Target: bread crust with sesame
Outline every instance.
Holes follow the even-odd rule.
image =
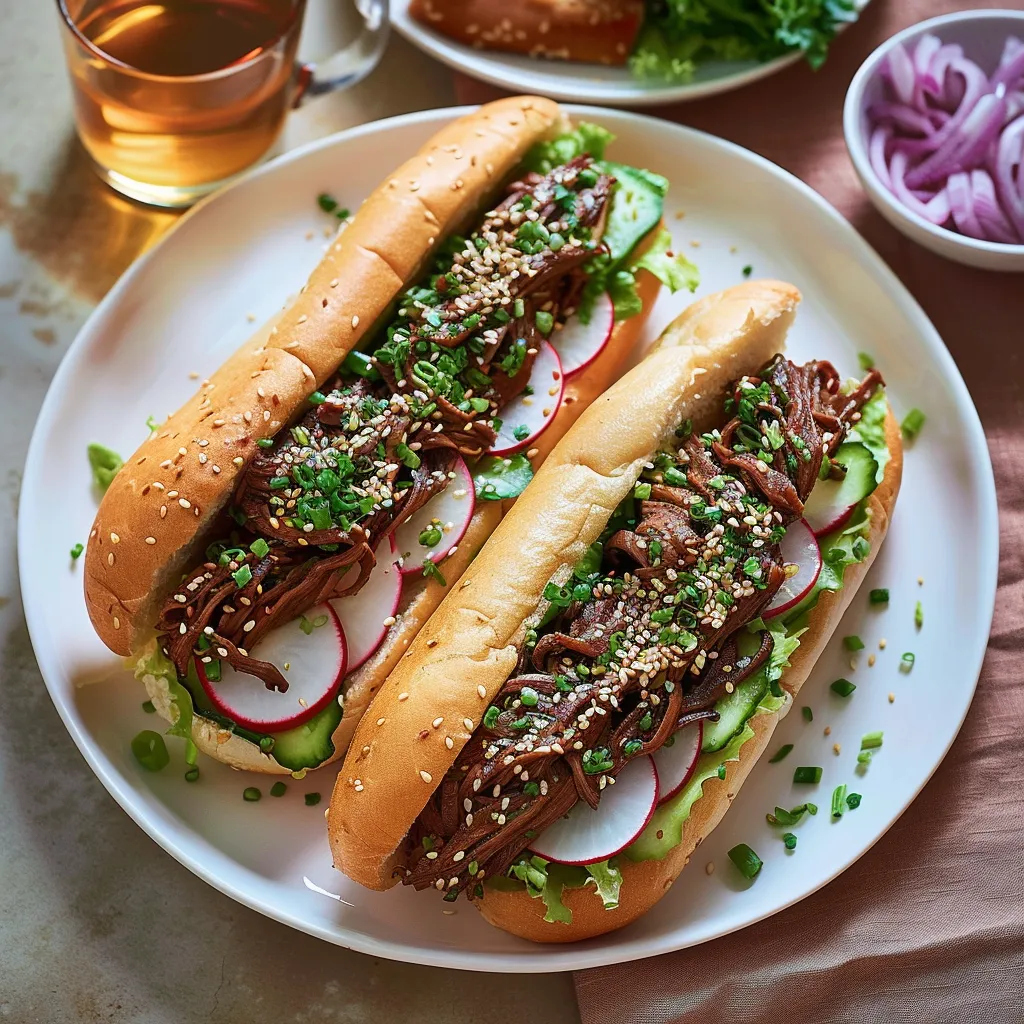
[[[533,144],[566,128],[559,105],[540,97],[515,97],[486,105],[445,127],[370,196],[328,250],[297,299],[222,365],[194,396],[143,443],[115,477],[100,504],[88,542],[84,568],[85,599],[94,628],[110,650],[127,657],[147,642],[166,592],[193,561],[208,528],[227,504],[260,439],[272,437],[293,418],[309,395],[334,374],[342,361],[425,265],[439,241],[459,228],[494,194]]]
[[[501,891],[487,886],[477,908],[490,923],[517,936],[537,942],[563,943],[585,940],[628,925],[648,911],[668,891],[700,845],[722,819],[748,775],[770,742],[775,729],[792,707],[796,697],[868,573],[887,532],[901,482],[903,458],[900,431],[891,409],[886,419],[886,439],[892,456],[881,482],[866,502],[870,515],[869,556],[846,570],[842,590],[822,592],[814,609],[809,613],[807,630],[780,681],[788,699],[776,713],[757,713],[750,721],[754,736],[742,746],[738,760],[727,763],[725,780],[714,777],[706,781],[682,830],[681,840],[663,860],[631,861],[626,855],[619,858],[622,881],[618,908],[606,911],[590,887],[563,890],[563,902],[573,915],[570,924],[544,922],[546,906],[523,890]]]
[[[501,0],[411,0],[409,14],[426,26],[468,46],[562,60],[624,66],[642,25],[645,6],[643,0],[520,0],[511,4]]]
[[[778,281],[747,282],[701,301],[665,332],[655,350],[593,403],[555,447],[525,492],[498,526],[458,585],[448,594],[379,691],[357,728],[335,785],[327,826],[336,867],[368,888],[385,889],[392,885],[404,838],[517,663],[527,620],[537,612],[546,583],[573,568],[600,534],[613,511],[630,492],[646,462],[684,418],[709,424],[729,384],[739,375],[763,364],[782,347],[800,297],[796,288]]]

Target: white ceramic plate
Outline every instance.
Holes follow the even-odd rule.
[[[383,895],[361,890],[331,868],[321,806],[305,807],[304,792],[331,793],[334,770],[311,774],[279,800],[265,795],[270,781],[204,762],[200,783],[185,784],[180,741],[171,740],[173,766],[156,775],[140,770],[128,748],[133,734],[156,723],[140,709],[145,696],[91,632],[82,598],[81,567],[69,564],[68,548],[86,539],[95,510],[83,447],[96,439],[128,454],[144,438],[146,416],[164,417],[194,390],[189,371],[206,376],[253,330],[246,314],[263,321],[301,284],[321,253],[325,223],[314,197],[327,190],[351,207],[454,113],[440,110],[363,126],[285,156],[201,205],[130,269],[89,320],[65,358],[43,406],[28,457],[20,508],[19,553],[26,614],[39,663],[55,704],[84,756],[112,795],[159,844],[211,884],[263,913],[323,938],[376,955],[414,962],[496,971],[556,971],[638,958],[705,941],[774,913],[825,884],[865,852],[911,802],[952,743],[971,700],[990,625],[998,563],[994,480],[980,423],[961,378],[932,326],[900,283],[845,221],[812,191],[782,170],[719,139],[638,115],[583,109],[619,135],[612,153],[673,177],[667,218],[678,246],[700,262],[704,293],[740,281],[743,268],[796,282],[805,295],[790,349],[798,358],[825,357],[855,373],[857,351],[873,352],[885,372],[897,411],[919,405],[930,417],[920,440],[907,454],[904,487],[888,542],[838,635],[859,633],[878,654],[878,665],[851,670],[836,641],[803,690],[800,701],[814,707],[813,726],[792,713],[779,730],[778,743],[793,742],[797,749],[780,765],[761,764],[692,867],[653,911],[629,929],[569,948],[541,949],[494,930],[466,903],[448,917],[435,895],[399,887]],[[765,811],[811,798],[826,808],[832,786],[855,782],[864,804],[833,826],[825,813],[799,827],[800,847],[790,856],[764,822]],[[755,884],[743,890],[724,852],[742,840],[758,850],[766,864]],[[881,728],[886,742],[863,780],[853,774],[860,736]],[[813,796],[789,781],[795,764],[823,764],[826,774]],[[658,302],[647,333],[652,338],[690,299],[666,294]],[[858,692],[845,702],[827,690],[838,674],[853,677]],[[890,587],[889,609],[869,610],[866,587]],[[899,655],[909,649],[918,656],[911,675],[898,672]],[[260,803],[243,803],[242,789],[254,783],[265,791]],[[915,634],[912,610],[923,600],[925,627]],[[709,859],[719,867],[712,877],[702,870]]]
[[[391,20],[396,30],[420,49],[457,70],[505,89],[548,96],[570,102],[636,107],[692,100],[735,89],[768,76],[802,58],[797,52],[763,63],[712,61],[700,66],[692,81],[682,84],[669,84],[639,81],[626,68],[538,59],[497,51],[476,49],[459,43],[421,24],[409,16],[409,0],[391,0]],[[857,0],[856,7],[861,11],[871,0]]]

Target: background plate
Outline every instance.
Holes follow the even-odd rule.
[[[19,555],[26,616],[44,679],[63,721],[97,776],[134,819],[171,854],[222,892],[295,928],[371,954],[441,966],[494,971],[552,971],[588,967],[661,953],[708,940],[776,912],[819,888],[864,853],[905,809],[938,765],[967,713],[984,652],[993,607],[997,561],[996,503],[991,467],[978,417],[955,365],[923,312],[866,243],[817,194],[772,164],[721,140],[639,115],[577,108],[619,135],[611,154],[671,176],[673,184],[665,216],[678,246],[702,267],[702,294],[735,283],[750,273],[794,281],[805,295],[789,349],[796,358],[824,357],[852,374],[859,350],[873,353],[886,376],[898,414],[918,405],[930,416],[920,440],[907,452],[903,491],[887,542],[864,588],[799,698],[816,712],[813,726],[794,713],[779,728],[777,741],[797,744],[786,763],[760,765],[690,869],[651,913],[626,930],[567,948],[538,948],[491,928],[466,903],[446,917],[440,899],[400,887],[382,895],[361,890],[331,868],[321,806],[305,807],[302,793],[332,791],[332,769],[290,784],[286,797],[245,804],[242,788],[268,782],[204,761],[200,783],[184,784],[181,743],[171,738],[172,766],[161,774],[144,773],[130,755],[130,738],[155,720],[140,709],[145,694],[93,635],[81,596],[81,566],[70,565],[67,550],[88,535],[95,508],[83,446],[96,439],[128,455],[145,436],[147,415],[163,419],[254,329],[300,286],[319,258],[331,221],[316,207],[316,194],[327,190],[351,208],[456,111],[438,110],[367,125],[288,154],[198,207],[128,271],[87,322],[58,371],[41,411],[27,460],[19,518]],[[763,819],[766,810],[810,798],[827,808],[831,788],[854,781],[864,804],[835,825],[823,814],[801,826],[799,850],[790,857]],[[743,890],[724,853],[741,840],[757,848],[766,864],[755,884]],[[871,649],[887,637],[876,666],[851,669],[837,637],[859,633]],[[860,735],[884,728],[885,745],[862,780],[853,772]],[[649,341],[691,298],[662,294],[647,329]],[[823,764],[825,777],[813,796],[790,783],[795,764]],[[866,589],[882,584],[892,592],[887,610],[869,610]],[[845,702],[827,688],[839,674],[853,678],[859,690]],[[899,655],[909,649],[918,656],[910,676],[898,672]],[[919,598],[925,605],[925,628],[915,633],[912,609]],[[702,868],[710,859],[719,867],[711,877]]]
[[[408,12],[410,0],[391,0],[391,19],[395,29],[416,46],[456,70],[505,89],[538,94],[573,102],[636,107],[692,100],[732,90],[764,78],[802,58],[797,52],[764,63],[712,61],[700,66],[692,81],[684,84],[669,84],[639,81],[626,68],[538,59],[462,45],[412,19]],[[871,0],[857,0],[856,9],[863,10]]]

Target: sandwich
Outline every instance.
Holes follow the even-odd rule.
[[[902,475],[900,439],[878,371],[845,381],[828,361],[792,362],[781,351],[800,296],[790,284],[757,280],[702,299],[669,326],[650,355],[593,403],[560,443],[382,687],[356,731],[332,796],[327,822],[335,866],[373,890],[401,883],[474,902],[491,924],[535,941],[562,942],[588,938],[631,923],[659,900],[719,820],[766,746],[866,573],[887,530]]]
[[[555,102],[519,96],[488,105],[449,124],[371,194],[329,247],[298,297],[215,372],[189,401],[151,434],[110,482],[90,533],[85,562],[85,597],[92,623],[107,647],[131,660],[157,711],[203,752],[237,768],[273,773],[302,772],[339,758],[372,695],[558,439],[624,367],[663,281],[673,288],[695,285],[695,267],[674,253],[661,219],[666,179],[603,157],[610,134],[594,124],[571,125]]]

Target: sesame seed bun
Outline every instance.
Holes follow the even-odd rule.
[[[423,24],[463,44],[478,48],[525,54],[529,56],[612,65],[625,65],[643,21],[644,0],[520,0],[512,4],[501,0],[411,0],[408,13]]]
[[[516,666],[527,620],[536,613],[546,583],[571,571],[604,528],[612,512],[631,491],[643,466],[685,417],[709,426],[730,383],[744,372],[756,370],[782,348],[800,296],[796,288],[778,281],[748,282],[699,301],[665,332],[655,350],[593,403],[555,447],[528,488],[499,525],[467,571],[413,641],[359,723],[333,792],[327,827],[336,866],[353,879],[374,890],[391,887],[405,836],[482,718],[484,712]]]
[[[751,770],[768,746],[777,725],[786,714],[864,580],[885,537],[900,486],[903,460],[900,430],[890,408],[886,421],[886,438],[891,455],[882,481],[867,500],[870,518],[868,558],[846,569],[842,590],[822,592],[814,609],[809,613],[807,630],[780,681],[788,699],[776,713],[758,713],[749,722],[755,735],[742,746],[738,760],[727,764],[724,781],[715,776],[706,781],[683,827],[681,841],[664,859],[634,862],[624,855],[617,861],[622,874],[619,907],[607,911],[590,887],[563,890],[563,902],[573,915],[570,925],[544,922],[546,910],[542,900],[530,897],[525,888],[508,892],[486,887],[484,898],[476,905],[490,923],[515,935],[538,942],[572,942],[590,938],[626,926],[647,912],[670,888],[702,842],[720,822]]]
[[[203,548],[207,529],[228,503],[260,439],[272,437],[299,412],[308,396],[336,372],[341,362],[425,266],[436,246],[493,197],[533,143],[564,129],[566,122],[557,104],[539,97],[517,97],[491,103],[443,128],[430,142],[369,196],[348,227],[341,231],[295,301],[237,352],[129,458],[104,495],[90,533],[84,564],[85,599],[94,628],[111,651],[128,657],[148,640],[165,596]]]

